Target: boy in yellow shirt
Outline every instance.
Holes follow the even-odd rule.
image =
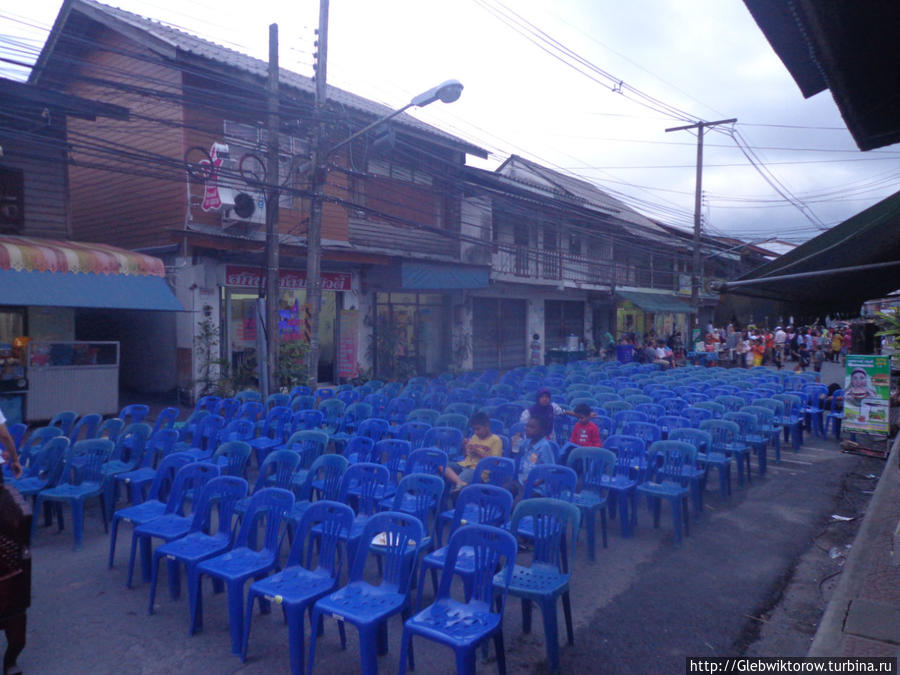
[[[455,489],[461,488],[472,482],[474,478],[474,470],[481,458],[489,456],[502,456],[502,440],[490,431],[490,420],[485,412],[476,412],[470,420],[470,425],[473,431],[473,435],[462,443],[465,455],[462,461],[449,464],[444,474],[446,480],[452,483]]]

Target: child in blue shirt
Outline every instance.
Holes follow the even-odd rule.
[[[554,454],[546,435],[542,418],[533,416],[528,419],[525,429],[525,438],[519,446],[519,465],[517,481],[523,487],[530,472],[537,464],[555,464]]]

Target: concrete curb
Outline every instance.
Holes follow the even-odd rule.
[[[898,456],[900,456],[900,433],[894,441],[884,469],[875,492],[870,502],[861,527],[856,537],[841,578],[820,622],[812,644],[808,652],[808,656],[842,656],[842,647],[844,623],[851,603],[855,599],[869,569],[867,564],[876,544],[876,521],[885,518],[896,518],[897,514],[889,512],[888,504],[900,495],[900,481],[898,481]]]

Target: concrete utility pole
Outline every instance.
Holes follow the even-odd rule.
[[[310,183],[311,201],[309,222],[307,234],[307,258],[306,299],[310,309],[308,367],[308,383],[314,390],[318,382],[319,338],[319,324],[322,302],[321,269],[321,252],[323,203],[328,154],[323,142],[326,137],[324,122],[327,93],[327,43],[329,0],[320,0],[319,22],[315,68],[315,82],[314,123],[311,139],[311,166]]]
[[[269,29],[269,50],[267,111],[268,144],[266,174],[268,186],[266,205],[266,238],[265,242],[266,260],[266,341],[267,355],[266,362],[268,371],[266,379],[268,386],[263,392],[272,393],[279,391],[277,374],[280,338],[278,297],[279,283],[279,244],[278,227],[279,205],[279,132],[280,128],[279,107],[278,24],[270,24]]]
[[[700,280],[702,275],[701,266],[700,244],[702,227],[701,218],[702,177],[703,159],[703,137],[705,129],[723,124],[732,124],[737,122],[737,118],[733,118],[709,122],[699,122],[694,124],[665,129],[666,133],[681,130],[697,129],[697,151],[693,243],[691,303],[696,312],[694,316],[694,326],[699,325],[699,294]],[[692,340],[693,336],[686,336]]]

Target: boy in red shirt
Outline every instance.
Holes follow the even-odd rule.
[[[579,447],[602,447],[603,443],[598,427],[591,421],[592,413],[590,406],[584,403],[579,403],[574,410],[578,420],[573,427],[569,440],[572,445]]]

